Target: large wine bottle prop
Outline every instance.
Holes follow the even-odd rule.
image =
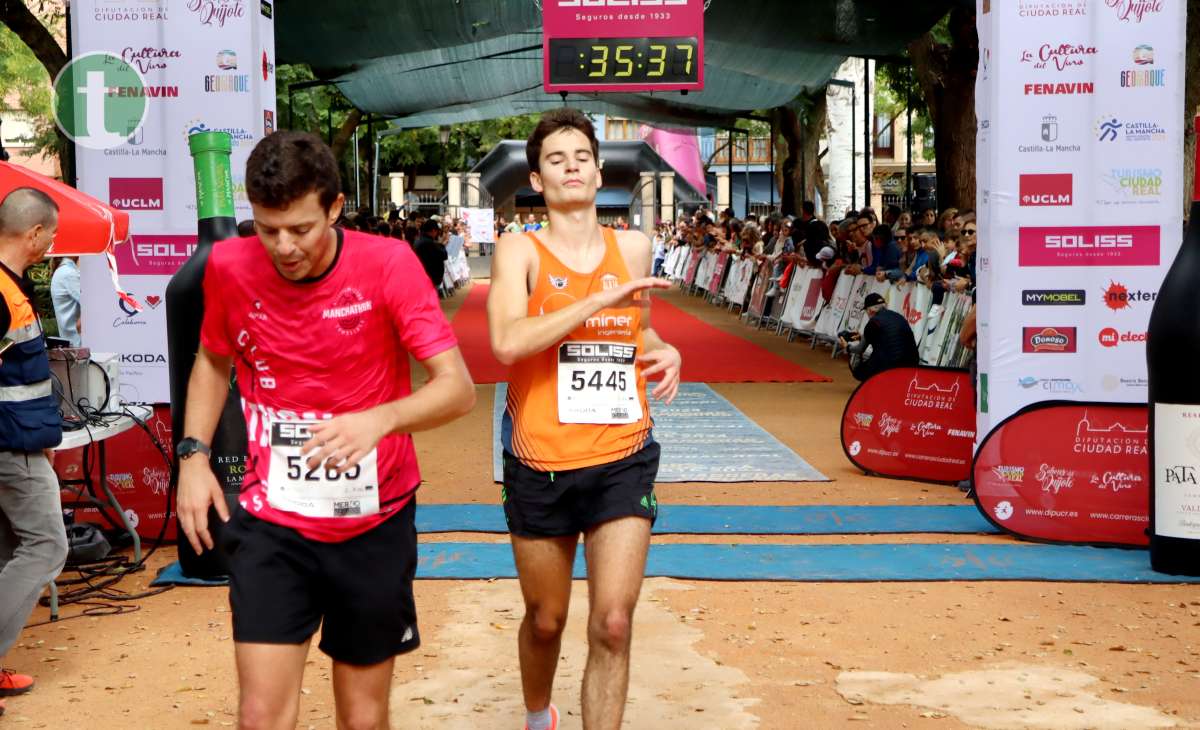
[[[230,134],[222,132],[205,132],[189,136],[189,148],[193,158],[197,192],[198,236],[196,250],[171,279],[166,291],[166,307],[172,424],[172,448],[187,435],[184,431],[187,385],[199,346],[204,309],[203,279],[208,258],[215,242],[237,236],[230,159],[232,144]],[[236,380],[231,378],[229,393],[211,445],[210,462],[231,511],[236,507],[245,469],[247,438]],[[177,524],[179,558],[184,575],[200,578],[217,577],[229,574],[227,562],[219,548],[196,554]],[[223,527],[215,509],[210,509],[208,522],[215,541]],[[176,457],[172,474],[173,485],[178,483],[178,461]]]
[[[1149,542],[1151,567],[1154,571],[1178,575],[1200,576],[1200,381],[1197,377],[1197,366],[1200,361],[1200,168],[1198,164],[1194,200],[1190,208],[1189,224],[1181,247],[1162,285],[1151,314],[1148,331],[1147,358],[1149,384],[1151,483]],[[1195,126],[1200,132],[1200,117],[1198,113]]]

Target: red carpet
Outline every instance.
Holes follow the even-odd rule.
[[[830,382],[828,378],[778,356],[763,348],[744,339],[719,330],[660,298],[654,298],[652,308],[652,324],[663,339],[678,348],[683,358],[683,381],[716,383],[723,382]],[[494,383],[507,381],[507,369],[496,360],[491,352],[486,313],[487,285],[475,283],[455,316],[452,324],[465,360],[475,383]]]

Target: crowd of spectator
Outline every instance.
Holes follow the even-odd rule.
[[[772,264],[772,283],[767,297],[776,299],[796,268],[816,267],[825,271],[826,298],[830,297],[840,273],[871,275],[882,281],[920,282],[932,288],[937,302],[945,291],[967,292],[975,288],[977,223],[974,212],[948,208],[939,214],[931,208],[917,213],[888,205],[881,220],[874,209],[849,210],[838,220],[827,223],[816,216],[813,203],[805,201],[800,216],[749,216],[739,220],[729,208],[714,216],[703,208],[677,221],[660,225],[655,233],[655,261],[664,260],[675,246],[736,252]]]

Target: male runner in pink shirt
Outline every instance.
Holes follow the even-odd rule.
[[[388,694],[395,657],[420,645],[412,587],[416,567],[415,492],[421,480],[410,433],[435,427],[467,413],[475,402],[473,384],[428,278],[411,250],[386,239],[333,227],[344,205],[335,158],[315,135],[276,131],[259,142],[247,162],[246,189],[253,208],[256,235],[215,244],[204,275],[205,311],[200,347],[188,386],[185,437],[205,446],[212,438],[228,388],[230,366],[236,364],[249,440],[246,476],[235,515],[228,516],[220,489],[206,458],[181,458],[178,501],[180,524],[196,551],[214,548],[206,517],[211,504],[227,523],[221,547],[229,552],[235,652],[240,685],[240,728],[295,728],[306,656],[317,627],[323,628],[320,649],[332,658],[338,728],[388,728]],[[413,393],[410,387],[409,354],[429,372],[429,382]]]

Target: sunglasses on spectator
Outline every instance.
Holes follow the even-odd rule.
[[[976,229],[969,228],[965,228],[963,231],[963,235],[972,235],[972,236],[976,234]]]

